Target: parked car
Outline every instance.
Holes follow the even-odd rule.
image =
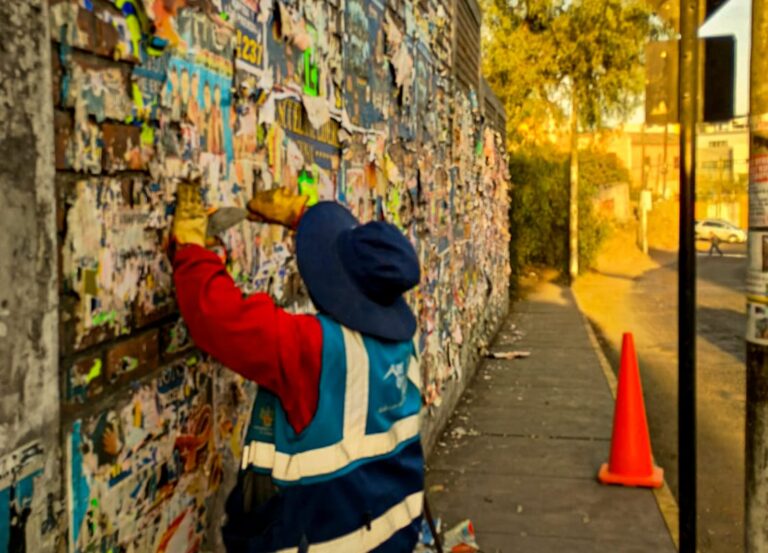
[[[695,223],[695,234],[697,239],[710,240],[713,236],[717,236],[721,241],[725,241],[731,243],[742,243],[747,241],[747,235],[745,231],[732,223],[726,221],[714,219],[704,219]]]

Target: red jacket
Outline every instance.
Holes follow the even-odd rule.
[[[298,433],[308,426],[316,411],[318,399],[322,349],[322,333],[320,324],[316,317],[309,315],[293,315],[276,306],[268,294],[258,293],[244,298],[217,255],[198,245],[180,245],[174,257],[174,279],[179,309],[197,346],[231,369],[275,394],[280,400],[291,426]]]

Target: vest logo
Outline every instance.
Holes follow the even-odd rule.
[[[265,407],[260,410],[259,417],[263,426],[268,428],[271,427],[274,420],[274,413],[272,408]]]
[[[378,409],[379,413],[383,413],[397,409],[403,406],[405,402],[407,390],[407,379],[405,363],[398,363],[390,366],[383,380],[388,381],[390,377],[394,377],[394,382],[400,393],[400,399],[397,403],[384,406]]]

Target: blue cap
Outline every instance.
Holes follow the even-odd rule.
[[[406,341],[412,338],[416,329],[416,319],[402,295],[419,283],[420,277],[418,258],[411,244],[397,228],[385,222],[372,222],[361,225],[347,209],[335,202],[320,202],[306,211],[298,225],[296,244],[299,271],[317,308],[350,329],[390,341]]]

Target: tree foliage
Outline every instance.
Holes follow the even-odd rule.
[[[527,266],[542,265],[565,270],[568,257],[568,241],[569,173],[568,154],[546,146],[533,146],[510,153],[510,172],[513,185],[510,216],[511,226],[511,257],[513,269],[520,270]],[[585,269],[591,266],[610,226],[594,210],[594,199],[599,191],[606,186],[620,182],[628,182],[628,171],[615,156],[595,150],[580,151],[581,162],[579,176],[582,185],[579,190],[579,216],[580,224],[579,263]]]
[[[531,262],[557,266],[566,258],[571,278],[578,274],[579,266],[588,267],[605,232],[591,206],[596,189],[594,178],[610,167],[587,161],[587,168],[579,168],[577,137],[579,128],[593,130],[602,126],[607,118],[618,120],[627,116],[637,104],[644,85],[643,58],[646,41],[661,33],[645,0],[484,0],[483,71],[491,86],[506,106],[508,142],[513,153],[511,168],[514,182],[521,183],[514,191],[511,217],[513,238],[512,255],[519,267]],[[519,147],[534,144],[543,145],[561,140],[563,127],[567,127],[570,140],[569,154]],[[563,125],[566,112],[571,116],[569,126]],[[569,160],[570,171],[560,157]],[[579,175],[587,181],[579,187]]]
[[[585,188],[585,193],[593,195],[601,188],[618,183],[630,183],[630,177],[628,169],[623,164],[615,154],[607,153],[595,148],[580,151],[579,177],[582,188]]]
[[[606,117],[619,118],[629,113],[637,104],[638,95],[644,86],[643,63],[644,46],[648,38],[661,31],[655,24],[647,4],[640,0],[484,0],[484,74],[505,105],[508,119],[508,130],[511,144],[540,141],[557,129],[573,94],[579,106],[579,121],[584,128],[598,128]]]
[[[509,162],[512,186],[510,213],[511,238],[510,247],[511,264],[514,270],[520,270],[529,265],[543,265],[560,269],[564,268],[567,257],[568,207],[568,157],[550,148],[533,147],[525,150],[519,150],[511,154]]]

